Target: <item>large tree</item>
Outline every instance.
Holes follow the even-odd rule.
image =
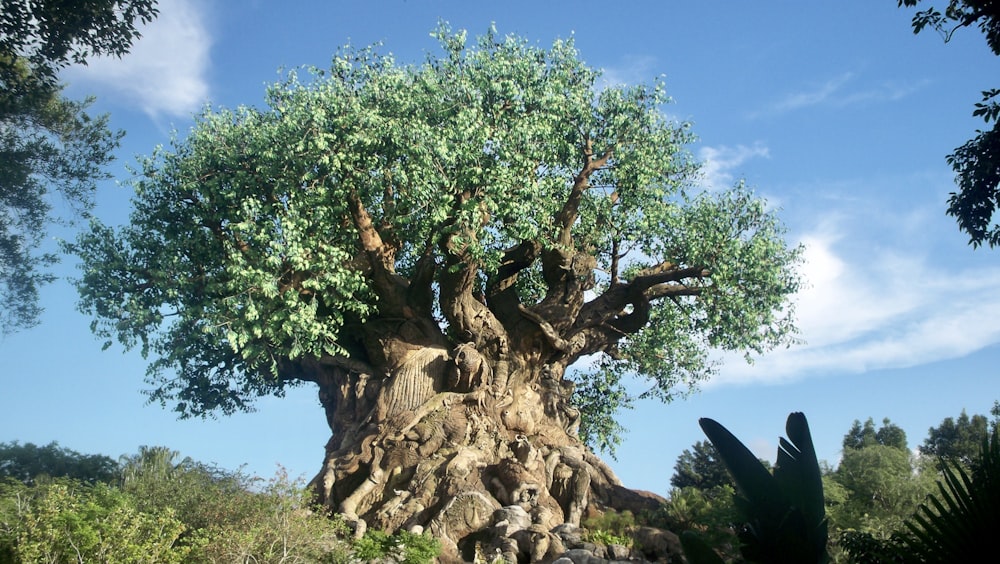
[[[985,415],[975,414],[970,417],[963,408],[958,418],[946,417],[939,426],[930,428],[922,446],[917,447],[921,455],[936,457],[942,461],[960,464],[967,469],[971,468],[973,461],[980,456],[983,443],[990,435],[990,422]]]
[[[876,430],[873,418],[868,418],[863,425],[858,419],[854,421],[851,428],[842,441],[844,451],[857,450],[870,446],[879,445],[903,450],[907,450],[907,438],[904,430],[891,422],[888,418],[884,418],[881,426]]]
[[[547,531],[562,522],[579,523],[584,511],[637,501],[582,443],[577,429],[614,412],[615,402],[597,401],[581,415],[571,378],[586,389],[620,390],[633,375],[646,384],[643,394],[669,400],[713,373],[709,348],[759,352],[788,342],[793,329],[787,299],[798,287],[798,247],[789,247],[774,213],[742,185],[714,194],[697,189],[698,167],[684,147],[692,138],[687,125],[669,122],[660,108],[667,100],[663,85],[598,88],[598,74],[582,63],[571,41],[557,41],[549,50],[491,31],[469,46],[465,35],[442,28],[436,33],[443,52],[419,65],[403,65],[368,48],[336,54],[330,69],[271,86],[266,107],[211,111],[201,116],[187,137],[145,159],[136,178],[131,224],[116,229],[96,222],[72,249],[83,259],[82,308],[95,316],[95,332],[154,357],[147,377],[152,400],[172,404],[181,417],[250,409],[253,399],[302,383],[315,383],[332,435],[314,486],[324,505],[364,525],[389,530],[423,528],[442,539],[446,556],[490,542],[506,553],[518,552],[512,521],[492,529],[494,510],[511,505],[534,520],[536,558],[559,545]]]
[[[69,64],[85,64],[89,57],[102,55],[123,56],[138,35],[136,24],[149,21],[156,15],[155,0],[79,0],[74,2],[52,1],[0,0],[0,334],[35,325],[40,312],[39,287],[53,278],[47,267],[55,260],[55,254],[38,252],[46,233],[43,225],[69,216],[54,214],[51,190],[55,189],[75,213],[90,210],[96,181],[104,177],[103,168],[111,159],[122,133],[109,130],[107,116],[91,117],[86,111],[92,100],[74,101],[64,98],[57,74]]]
[[[936,473],[925,468],[909,449],[904,431],[886,417],[877,431],[871,417],[863,425],[857,419],[844,437],[842,457],[836,470],[824,478],[831,494],[827,499],[832,526],[836,531],[856,530],[884,539],[901,527],[904,520],[910,516],[919,504],[932,489]]]
[[[955,172],[959,191],[951,193],[947,213],[955,217],[961,230],[970,235],[970,242],[975,248],[984,243],[992,247],[1000,244],[1000,225],[993,218],[1000,203],[1000,124],[997,120],[1000,115],[1000,87],[983,91],[981,101],[975,104],[973,115],[982,118],[990,128],[976,131],[975,137],[956,149],[946,159]],[[936,30],[947,43],[955,32],[966,27],[978,27],[994,54],[1000,55],[1000,3],[993,0],[949,0],[943,13],[932,6],[916,12],[911,20],[914,34],[930,28]],[[897,0],[898,6],[916,7],[922,0]]]
[[[698,489],[705,490],[725,485],[734,486],[734,482],[714,445],[708,441],[697,441],[691,449],[685,449],[679,457],[674,467],[674,473],[670,480],[671,486],[675,488],[693,487]]]

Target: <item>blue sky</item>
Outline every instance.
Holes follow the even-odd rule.
[[[663,110],[678,120],[690,121],[700,140],[689,149],[704,162],[704,185],[719,188],[743,178],[781,212],[791,243],[804,243],[806,287],[795,297],[803,344],[770,353],[749,366],[737,355],[726,355],[719,375],[689,399],[668,405],[644,403],[621,417],[630,430],[612,466],[627,486],[666,494],[676,457],[703,437],[697,419],[712,416],[761,455],[772,459],[789,411],[805,412],[821,458],[836,464],[842,438],[855,419],[888,417],[906,431],[912,448],[924,441],[928,428],[962,411],[987,414],[1000,393],[996,374],[1000,351],[1000,250],[972,249],[944,210],[954,179],[944,157],[983,125],[970,115],[981,90],[996,87],[1000,63],[975,30],[960,31],[947,46],[934,32],[912,35],[909,12],[897,8],[895,0],[831,2],[770,1],[765,3],[696,1],[599,3],[587,1],[505,2],[386,0],[382,2],[187,0],[161,0],[161,14],[126,59],[97,61],[65,72],[71,96],[98,95],[97,109],[111,113],[113,126],[128,131],[111,172],[119,179],[127,178],[125,166],[191,126],[190,116],[205,106],[258,105],[281,68],[327,64],[338,46],[380,42],[402,62],[418,62],[436,46],[429,34],[441,19],[475,36],[494,22],[501,34],[515,33],[543,46],[572,34],[585,62],[603,70],[607,83],[647,82],[662,74],[675,103]],[[81,452],[117,455],[135,452],[139,445],[166,445],[196,459],[270,476],[280,463],[294,476],[311,477],[321,464],[328,430],[313,389],[305,387],[258,402],[258,412],[216,419],[180,421],[142,396],[145,360],[114,346],[105,352],[89,331],[89,319],[75,310],[76,291],[63,279],[43,291],[46,312],[40,326],[0,340],[0,441],[57,442]],[[129,191],[109,181],[99,189],[97,214],[109,223],[128,219]],[[75,274],[72,258],[57,270],[63,277]]]

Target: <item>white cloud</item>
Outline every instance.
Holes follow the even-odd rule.
[[[856,373],[879,369],[903,368],[965,355],[1000,341],[1000,268],[944,268],[927,253],[917,254],[906,247],[872,248],[866,256],[852,258],[847,250],[852,234],[845,230],[837,231],[835,222],[821,227],[801,238],[806,250],[803,274],[808,284],[796,297],[796,318],[804,343],[768,353],[748,367],[738,355],[725,355],[723,370],[707,385],[792,380],[816,374]]]
[[[855,73],[847,72],[799,91],[788,94],[762,111],[754,113],[751,117],[788,113],[805,108],[817,106],[843,107],[867,103],[876,103],[896,101],[917,91],[926,85],[928,81],[906,84],[887,80],[876,84],[867,84],[860,88],[855,87],[856,81]]]
[[[655,77],[651,70],[655,68],[656,60],[653,56],[630,56],[625,58],[620,65],[613,67],[606,67],[601,69],[602,74],[598,81],[597,89],[602,90],[608,87],[641,84],[649,84]]]
[[[769,158],[769,149],[760,143],[756,143],[751,146],[741,145],[733,147],[725,146],[700,148],[698,152],[698,158],[702,163],[702,186],[708,190],[716,190],[723,189],[732,185],[734,181],[732,171],[749,160],[760,157]]]
[[[207,102],[209,90],[206,77],[208,69],[211,40],[205,25],[204,4],[189,0],[160,0],[158,17],[141,29],[142,38],[134,44],[129,54],[120,59],[110,58],[94,58],[87,66],[69,68],[70,79],[100,84],[154,118],[161,115],[188,116]]]

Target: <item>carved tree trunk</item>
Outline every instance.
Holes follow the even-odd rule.
[[[573,385],[563,378],[564,365],[544,362],[547,346],[531,322],[524,325],[528,337],[482,352],[471,343],[451,344],[435,324],[408,320],[366,323],[364,342],[374,370],[367,372],[345,362],[319,362],[303,367],[320,386],[320,395],[332,432],[322,470],[311,483],[321,501],[331,512],[343,514],[363,531],[368,526],[387,531],[426,531],[442,541],[444,562],[470,561],[477,546],[488,554],[503,553],[511,561],[540,561],[563,552],[563,545],[552,529],[563,523],[578,525],[586,514],[612,508],[637,510],[657,503],[623,488],[613,472],[581,443],[576,434],[579,412],[568,404]]]
[[[564,551],[561,540],[552,530],[563,523],[578,525],[586,514],[607,509],[655,509],[657,500],[624,488],[609,467],[588,451],[577,436],[579,412],[571,406],[572,383],[564,379],[565,369],[583,356],[612,350],[623,335],[634,333],[648,322],[651,300],[697,292],[679,282],[708,275],[702,269],[665,263],[639,272],[627,284],[617,281],[590,302],[584,296],[594,287],[596,260],[590,253],[574,251],[571,231],[590,175],[606,164],[611,151],[595,157],[588,142],[583,151],[584,164],[555,223],[559,228],[558,248],[545,248],[537,241],[527,241],[506,250],[496,272],[486,272],[467,246],[488,223],[473,227],[450,226],[437,241],[438,259],[429,245],[405,278],[395,270],[399,245],[386,226],[375,225],[358,194],[350,194],[347,203],[360,242],[359,262],[378,298],[378,311],[364,321],[354,321],[341,333],[348,356],[295,361],[286,367],[284,377],[316,381],[332,432],[322,470],[311,482],[320,500],[332,512],[343,514],[362,531],[369,526],[386,531],[427,531],[442,541],[444,562],[470,561],[476,549],[502,553],[509,562],[543,561]],[[547,290],[540,300],[524,305],[516,287],[521,272],[538,264]],[[475,198],[469,189],[456,195],[456,215]]]

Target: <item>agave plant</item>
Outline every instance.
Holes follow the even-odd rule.
[[[830,561],[827,546],[828,533],[820,470],[806,419],[802,413],[792,412],[786,422],[787,439],[780,438],[776,464],[772,474],[747,447],[718,422],[707,418],[700,419],[699,424],[716,449],[737,485],[736,505],[745,523],[739,531],[741,555],[748,562],[776,564],[824,564]],[[693,535],[681,535],[685,554],[691,564],[720,564],[722,560]]]

